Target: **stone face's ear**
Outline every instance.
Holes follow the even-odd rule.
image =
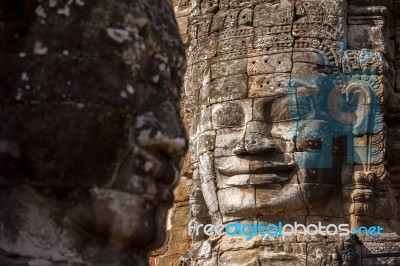
[[[376,115],[373,111],[380,111],[379,105],[379,101],[376,100],[377,98],[373,91],[362,83],[350,83],[349,85],[335,88],[329,93],[328,100],[328,106],[329,114],[336,120],[335,122],[345,125],[352,125],[354,135],[360,135],[373,132],[374,126],[370,124],[376,121],[370,121],[371,115]]]
[[[199,171],[200,176],[202,193],[210,215],[213,221],[217,224],[222,222],[218,201],[217,193],[217,189],[215,177],[216,177],[214,163],[214,157],[212,153],[208,152],[202,154],[198,156],[199,162],[198,161]]]

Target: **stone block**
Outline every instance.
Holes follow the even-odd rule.
[[[291,53],[278,53],[276,54],[272,54],[255,57],[248,58],[247,65],[247,74],[251,76],[256,75],[266,74],[279,73],[289,73],[291,69],[292,65],[291,60]]]
[[[243,58],[243,59],[230,60],[226,61],[218,62],[212,65],[211,66],[211,80],[222,77],[240,74],[245,74],[247,70],[247,58]]]
[[[287,86],[290,76],[289,74],[269,74],[265,75],[250,76],[249,78],[248,93],[249,97],[269,97],[284,96],[288,94]]]
[[[189,56],[188,63],[189,66],[199,62],[204,61],[210,59],[216,55],[217,54],[218,46],[218,37],[216,36],[210,36],[210,37],[203,40],[200,40],[191,46],[188,51]]]
[[[282,1],[279,3],[263,3],[255,6],[254,11],[254,20],[253,25],[256,27],[273,26],[280,25],[291,24],[293,20],[294,10],[294,6],[288,1]]]
[[[212,117],[213,127],[217,129],[220,128],[235,128],[244,126],[246,122],[251,119],[252,111],[252,100],[242,100],[240,101],[229,101],[221,103],[215,104],[212,107]]]
[[[245,98],[247,94],[247,77],[244,73],[239,75],[235,75],[227,77],[223,77],[218,79],[216,79],[211,82],[210,101],[211,103],[215,103],[225,101],[232,100],[236,100]]]
[[[180,33],[181,33],[182,41],[184,45],[188,45],[189,44],[188,27],[189,20],[189,16],[183,16],[185,17],[181,17],[177,18],[177,21]]]
[[[238,29],[227,29],[220,34],[219,37],[218,54],[220,55],[224,54],[237,53],[235,52],[243,53],[251,49],[253,45],[254,35],[253,28],[242,28]]]
[[[255,192],[254,188],[246,188],[232,187],[218,190],[218,198],[222,214],[224,216],[249,217],[257,215],[256,205]]]
[[[215,156],[217,157],[226,156],[232,156],[234,155],[233,150],[240,141],[243,140],[245,132],[245,127],[240,127],[242,128],[231,128],[217,129]]]
[[[192,181],[185,176],[183,175],[181,175],[180,182],[178,186],[174,189],[174,194],[175,202],[184,202],[189,200],[189,196],[190,190],[192,186]]]
[[[314,184],[300,183],[301,190],[303,199],[308,211],[309,215],[319,216],[324,217],[341,217],[343,216],[341,196],[340,191],[340,187],[335,185],[321,184]]]
[[[385,54],[389,51],[388,46],[389,46],[385,31],[383,25],[348,25],[348,45],[349,49],[353,49],[357,50],[362,49],[370,49],[376,52],[379,52]]]
[[[281,266],[306,266],[306,254],[296,254],[296,252],[305,249],[305,244],[297,243],[288,243],[286,244],[282,244],[282,251],[261,251],[259,255],[259,259],[262,265]],[[291,249],[291,252],[284,251],[285,250]],[[273,248],[277,248],[276,246]]]
[[[257,254],[257,249],[253,249],[255,250],[244,250],[240,251],[240,256],[236,256],[238,251],[226,251],[219,255],[219,261],[218,265],[225,266],[258,266],[260,265]]]

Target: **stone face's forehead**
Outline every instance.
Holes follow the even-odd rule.
[[[75,102],[89,102],[120,107],[137,111],[137,102],[135,92],[140,93],[140,88],[136,88],[140,84],[152,84],[158,87],[163,87],[177,95],[185,65],[185,55],[180,43],[175,37],[179,34],[174,19],[167,15],[172,11],[167,2],[161,2],[160,8],[167,12],[159,12],[152,7],[150,2],[142,1],[135,3],[106,1],[96,2],[88,2],[83,6],[74,3],[63,5],[54,1],[54,5],[39,4],[36,10],[24,5],[20,7],[27,12],[23,14],[15,13],[16,17],[21,16],[21,24],[15,25],[21,31],[20,36],[13,41],[13,46],[5,45],[3,61],[8,67],[8,71],[1,76],[3,86],[0,89],[3,99],[9,101],[31,101],[54,102],[70,101]],[[10,18],[4,17],[5,28],[13,23]],[[76,23],[76,17],[86,17],[85,22]],[[24,27],[29,27],[29,33],[24,32]],[[161,29],[166,26],[169,30]]]

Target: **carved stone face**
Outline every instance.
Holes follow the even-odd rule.
[[[283,1],[246,2],[233,1],[221,3],[220,8],[212,11],[200,6],[192,12],[193,16],[190,27],[189,67],[186,74],[185,97],[185,108],[189,113],[189,132],[192,143],[191,150],[195,181],[201,189],[212,219],[225,222],[233,220],[252,219],[262,216],[272,216],[292,217],[303,222],[324,217],[340,222],[349,221],[356,211],[348,190],[357,190],[357,179],[352,175],[360,170],[367,176],[372,174],[376,193],[373,200],[377,205],[365,215],[384,220],[394,219],[396,212],[393,194],[381,192],[389,190],[388,174],[385,169],[385,136],[387,129],[382,118],[391,105],[389,100],[394,92],[393,86],[386,81],[390,78],[387,59],[382,56],[379,42],[386,42],[385,36],[380,40],[369,40],[371,44],[367,45],[354,36],[345,37],[348,31],[359,31],[358,26],[346,23],[347,1]],[[385,202],[386,215],[379,213],[379,202]],[[399,112],[397,102],[389,112]]]
[[[249,81],[250,87],[243,87],[248,96],[240,100],[217,101],[201,111],[200,121],[210,119],[210,125],[214,132],[206,131],[199,134],[199,175],[206,176],[215,175],[219,205],[222,216],[225,220],[240,218],[252,218],[262,215],[282,215],[299,216],[307,214],[307,208],[315,212],[318,206],[327,206],[335,195],[336,201],[340,201],[338,194],[341,181],[342,164],[346,163],[344,148],[345,143],[336,143],[336,153],[323,150],[323,142],[329,142],[328,137],[342,136],[343,132],[336,134],[332,132],[333,124],[316,114],[324,109],[308,95],[298,95],[300,85],[304,90],[301,94],[307,94],[306,85],[314,88],[312,93],[323,98],[321,89],[312,84],[296,84],[298,91],[292,95],[289,81],[283,78],[278,82],[271,76],[263,79],[264,86],[271,85],[255,94],[254,90],[263,86],[261,82]],[[344,215],[339,204],[336,209],[329,209],[330,215],[340,217]],[[214,145],[212,153],[202,153]],[[343,130],[351,133],[351,125]],[[236,80],[235,84],[240,84],[240,80]],[[219,86],[217,82],[210,86]],[[215,144],[210,144],[215,138]],[[218,82],[229,82],[224,80]]]
[[[297,185],[296,164],[293,156],[294,152],[294,143],[291,135],[290,112],[287,105],[287,97],[276,97],[247,98],[242,100],[227,101],[213,104],[210,108],[212,125],[216,130],[214,160],[217,185],[220,189],[217,194],[220,201],[221,212],[227,216],[248,217],[260,215],[264,210],[278,213],[284,210],[289,212],[303,206],[302,201],[295,203],[293,199],[301,199]],[[257,200],[257,193],[267,191],[272,198],[281,198],[281,193],[295,196],[295,198],[288,198],[289,202],[283,202],[279,199],[275,201]],[[236,201],[227,195],[234,194],[238,196]],[[287,208],[286,204],[290,202],[293,209]],[[279,96],[278,92],[274,96]]]
[[[102,1],[98,3],[68,4],[64,7],[54,1],[53,5],[6,6],[13,15],[2,20],[8,30],[1,33],[6,43],[15,44],[1,46],[1,58],[10,71],[0,74],[2,96],[0,114],[0,183],[2,191],[2,203],[10,207],[0,211],[0,248],[10,252],[49,259],[87,261],[95,258],[94,265],[113,258],[105,250],[116,252],[127,251],[126,255],[142,253],[142,259],[146,260],[146,251],[164,241],[166,213],[173,203],[172,190],[177,183],[181,161],[186,149],[186,140],[177,105],[182,76],[185,69],[185,56],[171,7],[167,0],[160,5],[150,1],[129,4],[122,1]],[[24,239],[19,239],[18,234],[25,235],[35,248],[24,249]],[[88,252],[101,254],[89,258],[79,246],[88,244]],[[9,224],[7,218],[15,215],[21,223]]]
[[[348,182],[345,175],[357,169],[364,170],[367,164],[378,165],[383,162],[384,155],[378,146],[370,146],[363,142],[361,136],[367,134],[378,136],[383,129],[383,125],[376,84],[376,76],[369,73],[359,74],[332,74],[314,79],[295,79],[279,83],[284,89],[274,92],[275,87],[271,87],[267,97],[249,97],[239,100],[228,100],[212,104],[201,111],[200,121],[208,119],[214,132],[206,131],[199,134],[199,176],[215,176],[220,211],[224,220],[256,217],[262,215],[302,216],[307,214],[340,218],[344,216],[341,197],[342,184]],[[373,154],[368,154],[367,150],[371,150]],[[394,206],[385,206],[392,210]],[[208,150],[213,150],[210,157]]]

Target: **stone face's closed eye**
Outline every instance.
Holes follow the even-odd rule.
[[[244,125],[244,111],[239,103],[235,102],[226,102],[228,103],[218,104],[218,107],[216,107],[216,110],[213,110],[213,122],[214,122],[216,126],[225,127],[239,127]]]

